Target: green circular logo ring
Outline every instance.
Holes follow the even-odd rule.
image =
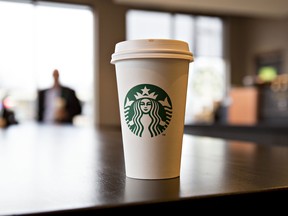
[[[162,133],[168,126],[171,120],[172,116],[172,103],[170,98],[168,94],[161,88],[157,86],[150,84],[140,84],[130,89],[127,94],[124,100],[124,112],[125,120],[127,124],[129,129],[137,136],[142,137],[146,132],[150,137],[154,137]]]

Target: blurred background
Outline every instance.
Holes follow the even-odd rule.
[[[94,38],[93,15],[91,8],[85,6],[39,2],[11,1],[0,1],[0,26],[1,30],[0,41],[0,56],[1,60],[0,69],[0,97],[5,99],[3,105],[9,109],[13,109],[15,115],[19,122],[35,121],[36,111],[37,90],[48,88],[53,85],[52,73],[54,69],[58,69],[61,75],[61,84],[74,88],[83,105],[83,114],[82,119],[78,118],[78,122],[87,123],[93,114],[93,72],[94,68],[93,57],[93,43]]]
[[[14,0],[10,1],[0,0],[0,60],[0,97],[5,98],[3,106],[14,111],[17,120],[21,123],[35,121],[36,91],[46,88],[52,84],[51,73],[56,67],[60,72],[62,83],[75,89],[83,105],[83,113],[75,118],[74,124],[118,127],[120,123],[114,65],[109,64],[116,43],[126,39],[160,38],[180,39],[187,42],[195,57],[195,61],[191,63],[190,68],[185,121],[185,125],[213,125],[217,124],[234,125],[287,125],[288,115],[288,2],[279,0],[264,1],[259,0],[234,2],[226,0],[182,0],[178,1],[110,0],[60,0],[42,1]]]

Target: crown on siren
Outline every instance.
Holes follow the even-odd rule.
[[[149,93],[150,89],[147,89],[146,86],[142,89],[140,90],[142,90],[142,94],[138,92],[136,93],[138,94],[134,95],[137,100],[139,99],[146,98],[154,99],[154,100],[156,99],[158,95],[155,95],[155,92]]]

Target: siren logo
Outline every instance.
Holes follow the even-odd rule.
[[[149,84],[140,84],[130,89],[125,98],[124,103],[124,110],[125,120],[130,130],[136,135],[140,137],[145,136],[155,137],[163,132],[168,126],[170,122],[172,115],[172,103],[167,93],[161,88],[157,86]]]

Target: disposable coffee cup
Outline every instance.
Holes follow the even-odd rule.
[[[193,55],[189,50],[187,42],[178,40],[162,39],[140,39],[134,40],[123,41],[116,44],[114,53],[112,54],[111,63],[115,65],[122,135],[126,176],[131,178],[142,179],[162,179],[175,178],[180,176],[182,146],[188,77],[189,71],[189,65],[193,60]]]

